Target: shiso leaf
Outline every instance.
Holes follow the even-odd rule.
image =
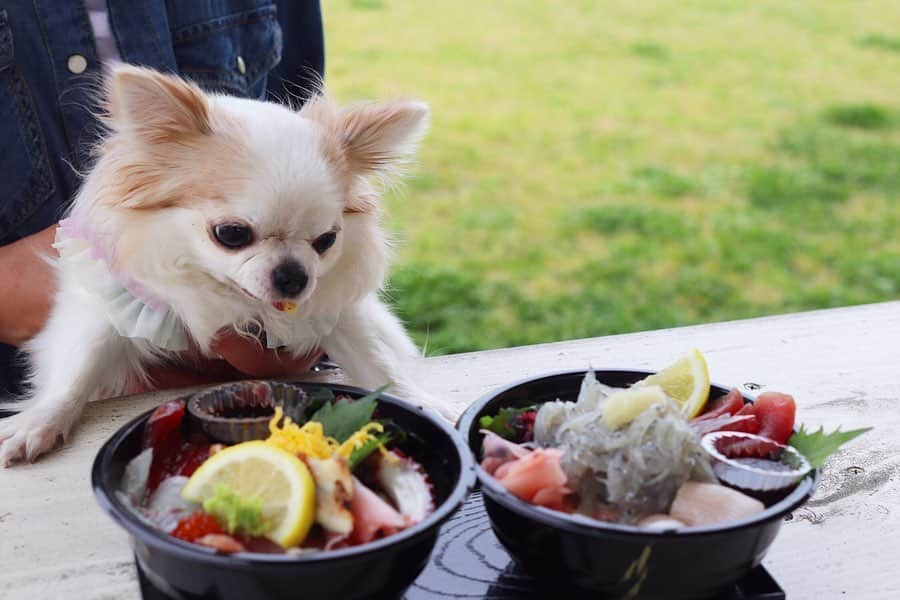
[[[333,438],[342,443],[363,426],[370,422],[376,406],[376,400],[390,384],[386,384],[360,399],[351,401],[333,401],[325,404],[312,415],[309,420],[318,422],[322,424],[325,435]]]
[[[801,425],[800,429],[789,438],[788,444],[803,454],[814,468],[821,468],[828,457],[837,452],[841,445],[855,438],[872,429],[871,427],[841,432],[839,428],[830,433],[824,433],[824,427],[820,427],[817,431],[808,431]]]
[[[486,429],[510,441],[519,442],[520,432],[515,426],[515,420],[523,414],[536,409],[534,405],[520,408],[513,408],[511,407],[503,408],[494,416],[483,415],[479,420],[480,429]]]
[[[292,421],[301,425],[311,420],[311,416],[319,410],[325,405],[334,401],[334,395],[330,388],[324,387],[317,387],[299,394],[294,398],[286,399],[282,406],[284,414],[292,419]]]
[[[221,525],[231,534],[238,532],[252,536],[258,536],[264,534],[268,529],[268,524],[262,518],[263,499],[254,496],[247,498],[242,497],[227,485],[219,483],[215,485],[214,495],[203,502],[203,509],[217,518]]]

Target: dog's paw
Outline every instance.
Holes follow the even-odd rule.
[[[0,465],[7,467],[16,462],[26,460],[30,462],[52,449],[61,441],[66,439],[71,429],[71,420],[57,413],[49,413],[36,409],[30,409],[18,414],[0,420]]]

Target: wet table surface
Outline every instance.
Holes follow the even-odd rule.
[[[419,376],[424,386],[460,411],[484,393],[521,378],[561,370],[584,368],[658,369],[695,346],[705,353],[713,380],[725,386],[737,385],[755,393],[769,389],[793,393],[798,402],[798,419],[808,426],[846,429],[874,425],[875,429],[849,444],[828,462],[819,488],[810,502],[787,520],[763,564],[790,598],[842,598],[865,599],[900,598],[900,579],[895,568],[900,555],[900,301],[747,320],[430,358],[423,362]],[[66,446],[34,464],[0,471],[0,599],[138,599],[140,594],[127,536],[96,506],[90,486],[90,466],[98,448],[116,429],[138,414],[185,391],[141,395],[102,401],[90,405],[75,435]],[[475,546],[492,543],[485,521],[475,513],[469,516]],[[319,380],[342,380],[339,370],[317,374]],[[507,577],[521,577],[511,565]]]

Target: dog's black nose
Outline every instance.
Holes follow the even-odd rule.
[[[306,286],[308,281],[308,277],[306,272],[300,263],[294,260],[288,260],[278,265],[272,272],[272,283],[274,288],[281,294],[286,297],[294,297],[300,294]]]

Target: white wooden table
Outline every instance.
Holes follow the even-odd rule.
[[[757,384],[765,388],[793,393],[799,404],[798,419],[811,426],[854,428],[874,424],[875,430],[849,444],[827,464],[826,473],[814,498],[785,524],[764,563],[791,598],[822,600],[841,597],[855,600],[900,598],[900,397],[900,302],[888,303],[449,356],[427,359],[420,374],[423,386],[451,402],[459,411],[488,390],[521,378],[550,371],[588,367],[658,369],[695,346],[705,352],[714,381],[727,385]],[[168,392],[103,401],[91,406],[70,444],[35,464],[0,471],[0,599],[127,599],[139,597],[129,544],[125,534],[95,504],[89,481],[91,462],[101,443],[127,420],[176,394]]]

